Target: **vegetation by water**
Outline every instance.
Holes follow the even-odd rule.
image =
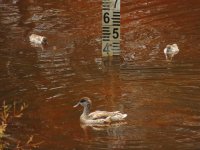
[[[6,104],[6,103],[4,100],[3,103],[1,107],[0,116],[1,121],[0,128],[0,150],[2,150],[6,148],[9,149],[23,150],[27,149],[31,149],[39,147],[39,145],[43,143],[44,142],[37,142],[39,143],[34,142],[33,137],[33,135],[29,135],[31,136],[26,140],[28,141],[21,141],[17,139],[12,138],[12,135],[10,135],[6,134],[7,130],[8,130],[8,126],[11,124],[15,117],[16,118],[20,118],[22,117],[25,110],[26,108],[27,110],[28,106],[26,103],[20,104],[19,109],[17,106],[15,100],[12,105]]]

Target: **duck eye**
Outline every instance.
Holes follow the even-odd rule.
[[[81,99],[80,102],[82,103],[87,101],[85,99]]]

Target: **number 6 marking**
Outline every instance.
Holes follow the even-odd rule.
[[[105,23],[109,23],[110,22],[109,13],[107,12],[105,12],[104,17],[104,21]]]

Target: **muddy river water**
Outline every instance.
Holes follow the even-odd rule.
[[[0,103],[12,104],[15,100],[18,104],[25,102],[29,105],[23,113],[23,117],[10,121],[5,133],[11,138],[0,140],[3,148],[5,144],[4,149],[12,149],[17,144],[9,139],[26,142],[29,137],[33,135],[33,142],[42,142],[37,149],[46,150],[92,150],[143,149],[147,150],[158,149],[173,149],[188,150],[200,149],[200,20],[200,0],[121,0],[121,48],[122,52],[120,58],[106,59],[101,59],[101,0],[16,0],[0,0]],[[109,126],[104,128],[96,128],[80,126],[79,117],[83,108],[72,108],[82,96],[89,96],[93,101],[92,110],[98,109],[111,111],[119,110],[128,114],[126,124]],[[171,61],[166,61],[163,50],[167,44],[177,43],[180,51]],[[31,33],[47,36],[48,45],[42,47],[30,44],[28,38]]]

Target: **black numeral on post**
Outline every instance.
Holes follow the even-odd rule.
[[[116,8],[118,0],[116,0],[115,3],[114,8]]]
[[[113,38],[116,39],[119,37],[118,28],[114,28],[113,31]]]
[[[104,48],[103,50],[104,52],[108,52],[109,50],[109,43],[107,43]]]
[[[110,13],[106,12],[104,14],[104,21],[105,23],[109,23],[110,21],[109,14]]]

